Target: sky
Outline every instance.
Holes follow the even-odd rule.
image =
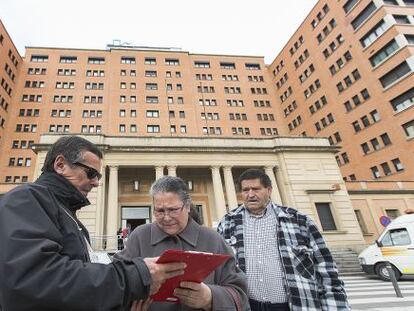
[[[103,49],[115,39],[137,46],[175,47],[193,53],[264,56],[267,64],[271,63],[303,21],[318,0],[210,0],[206,1],[190,0],[75,0],[68,1],[55,0],[0,0],[0,18],[22,56],[25,46],[59,47],[93,49]]]

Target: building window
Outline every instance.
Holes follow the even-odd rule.
[[[375,26],[365,35],[360,39],[361,44],[363,48],[365,48],[370,45],[380,36],[388,29],[388,24],[386,23],[382,20]]]
[[[158,118],[159,116],[159,111],[157,110],[147,110],[146,112],[146,116],[149,118]]]
[[[121,63],[124,64],[135,64],[136,62],[135,57],[121,57]]]
[[[377,138],[374,138],[370,140],[370,142],[374,150],[379,150],[381,148],[379,142]]]
[[[375,123],[380,121],[381,119],[379,114],[377,110],[374,110],[370,112],[370,114],[374,122]]]
[[[198,68],[210,68],[210,62],[206,61],[195,61],[194,64],[195,67]]]
[[[354,128],[355,132],[357,132],[361,131],[361,127],[358,121],[354,121],[352,124],[353,128]]]
[[[377,166],[374,166],[370,168],[371,171],[374,178],[376,179],[380,178],[380,174]]]
[[[48,56],[46,55],[32,55],[31,58],[31,62],[47,62],[48,60]]]
[[[390,85],[401,78],[412,71],[410,67],[406,61],[405,61],[390,71],[379,79],[384,89]]]
[[[414,138],[414,119],[402,125],[403,128],[407,138],[410,139],[410,138]]]
[[[146,99],[146,103],[157,104],[159,101],[157,96],[147,96]]]
[[[77,57],[75,56],[61,56],[59,62],[62,63],[76,63],[77,61]]]
[[[223,69],[236,69],[235,63],[225,62],[220,62],[220,68]]]
[[[157,83],[146,83],[146,90],[158,90],[158,86]]]
[[[392,162],[394,166],[396,171],[398,172],[404,170],[404,168],[400,160],[398,159],[400,158],[394,158],[396,159],[392,159],[391,162]]]
[[[105,62],[105,58],[101,57],[88,57],[88,64],[104,64]]]
[[[359,3],[359,0],[348,0],[343,6],[343,8],[345,12],[346,13],[347,13],[355,6],[358,1]]]
[[[399,112],[404,110],[410,107],[414,104],[414,87],[395,98],[391,100],[391,104],[395,112]]]
[[[410,44],[414,44],[414,35],[412,35],[406,34],[405,37],[409,45]]]
[[[245,66],[246,69],[249,70],[259,70],[261,69],[260,64],[258,64],[246,63]]]
[[[364,154],[368,154],[370,151],[370,149],[368,143],[363,143],[362,145],[361,143],[361,147],[362,149]]]
[[[360,93],[364,100],[368,100],[370,97],[370,95],[367,89],[363,89]]]
[[[178,66],[179,64],[179,60],[177,59],[165,59],[165,64],[167,65],[174,66]]]
[[[145,59],[144,63],[148,65],[156,65],[156,58],[145,58]]]
[[[386,133],[385,133],[381,135],[380,136],[385,147],[386,146],[387,146],[391,144],[391,141],[389,135]]]
[[[410,24],[410,22],[407,16],[405,15],[393,15],[394,19],[397,24]]]
[[[334,218],[332,214],[331,207],[330,203],[320,202],[316,202],[315,205],[318,215],[322,228],[323,231],[333,231],[337,230],[337,229]]]
[[[160,126],[158,125],[147,125],[147,132],[150,133],[159,133],[160,131]]]
[[[145,71],[145,77],[157,77],[157,71]]]
[[[365,7],[359,15],[351,21],[351,24],[355,31],[355,29],[356,29],[369,18],[376,9],[376,5],[372,2],[370,2],[367,7]]]
[[[382,163],[380,164],[385,176],[391,175],[392,173],[390,168],[387,162]]]

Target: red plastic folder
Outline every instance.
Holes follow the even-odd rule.
[[[213,271],[231,257],[230,255],[199,252],[190,251],[174,250],[170,249],[163,252],[163,253],[157,261],[157,263],[186,262],[186,268],[184,274],[167,280],[161,287],[157,293],[151,296],[153,301],[157,301],[179,303],[179,299],[173,295],[174,289],[178,287],[181,281],[188,281],[200,283]]]

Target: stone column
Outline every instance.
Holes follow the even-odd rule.
[[[287,172],[287,170],[285,160],[283,154],[278,154],[278,166],[276,167],[276,171],[275,173],[279,188],[279,193],[281,197],[282,201],[281,201],[283,205],[288,206],[295,206],[293,197],[291,194],[291,186]]]
[[[155,179],[157,180],[162,177],[164,176],[164,166],[155,166]]]
[[[117,250],[117,233],[119,224],[118,217],[118,166],[110,166],[109,169],[108,197],[108,203],[107,228],[106,232],[107,236],[107,250]]]
[[[104,226],[105,228],[104,220],[105,206],[106,176],[106,166],[103,166],[102,171],[102,177],[100,181],[100,184],[97,190],[96,210],[95,229],[96,240],[95,244],[96,250],[103,250],[103,244]]]
[[[221,220],[221,219],[226,213],[225,200],[222,183],[220,173],[220,167],[218,166],[214,166],[210,168],[212,172],[213,189],[214,191],[215,204],[216,214],[217,220]]]
[[[283,204],[278,187],[278,186],[272,166],[266,166],[264,169],[266,174],[268,175],[271,181],[273,190],[272,188],[271,198],[273,202],[279,204],[283,205]]]
[[[176,168],[178,167],[174,166],[167,166],[168,172],[168,176],[172,176],[175,177],[176,175]]]
[[[225,186],[227,197],[227,201],[229,209],[231,209],[236,208],[238,204],[237,201],[236,191],[235,188],[231,168],[230,166],[225,166],[227,167],[223,167],[224,174]]]

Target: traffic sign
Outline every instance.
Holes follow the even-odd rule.
[[[384,216],[384,215],[380,217],[380,221],[381,225],[385,226],[384,227],[388,226],[391,222],[392,221],[388,216]]]

